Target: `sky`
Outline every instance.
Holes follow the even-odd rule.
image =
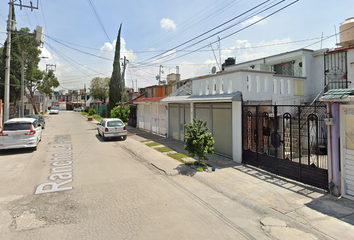
[[[161,80],[166,80],[167,74],[179,72],[184,79],[210,74],[213,66],[217,68],[229,57],[235,58],[238,63],[299,49],[303,48],[317,50],[321,48],[335,48],[339,38],[339,26],[348,18],[354,17],[352,9],[353,0],[230,0],[196,0],[192,1],[182,0],[174,1],[164,0],[133,0],[129,1],[115,0],[62,0],[58,1],[48,0],[32,0],[35,9],[15,6],[17,29],[28,27],[33,32],[38,25],[44,28],[45,41],[41,49],[43,58],[40,63],[40,69],[45,71],[47,65],[55,64],[56,69],[55,73],[61,85],[55,90],[64,90],[89,88],[91,80],[96,77],[111,77],[116,41],[120,24],[122,24],[121,37],[121,59],[125,56],[128,61],[125,76],[126,87],[134,87],[135,91],[139,88],[158,84],[156,77],[161,70]],[[10,0],[2,0],[0,4],[0,46],[5,43]],[[22,0],[23,6],[30,6],[30,0]],[[14,4],[20,4],[20,0],[14,0]]]

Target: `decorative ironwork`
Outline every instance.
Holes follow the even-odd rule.
[[[324,118],[326,118],[326,106],[323,104],[312,106],[291,106],[271,105],[263,106],[259,105],[255,106],[247,105],[243,105],[243,135],[244,141],[242,162],[263,168],[271,172],[322,188],[327,190],[328,180],[327,156],[322,147],[327,145],[327,127],[324,122]]]

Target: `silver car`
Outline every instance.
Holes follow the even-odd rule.
[[[110,119],[105,119],[100,122],[102,123],[98,123],[98,133],[103,139],[105,141],[109,138],[114,138],[119,137],[123,139],[124,140],[126,140],[127,134],[127,130],[125,125],[120,119],[116,118],[108,118]]]
[[[9,120],[5,122],[3,127],[0,133],[0,149],[26,148],[32,148],[36,151],[38,144],[42,138],[42,129],[37,120],[33,118],[15,118]]]

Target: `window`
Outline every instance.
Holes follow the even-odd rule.
[[[277,81],[275,78],[273,81],[273,94],[277,94]]]
[[[4,131],[9,131],[26,130],[30,130],[31,123],[6,123],[8,124],[4,124]]]
[[[280,94],[284,94],[284,81],[282,78],[280,81]]]
[[[122,121],[108,121],[107,123],[107,127],[111,127],[122,126],[124,125]]]
[[[155,97],[155,88],[152,88],[151,91],[151,97]]]
[[[168,95],[168,86],[165,86],[165,95]]]
[[[247,88],[248,92],[251,92],[252,91],[252,87],[251,82],[252,84],[251,80],[251,76],[249,75],[247,75]]]
[[[265,92],[268,92],[269,90],[269,77],[265,77]]]
[[[287,80],[288,88],[288,94],[291,94],[291,80]]]
[[[282,64],[277,64],[272,66],[272,71],[276,72],[275,73],[275,74],[284,75],[294,76],[294,66],[293,62],[295,61],[289,61],[291,62],[280,63]]]

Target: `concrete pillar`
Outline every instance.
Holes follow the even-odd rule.
[[[240,101],[236,101],[232,102],[232,153],[233,161],[240,163],[242,162],[242,102]]]
[[[339,190],[340,188],[341,175],[340,177],[340,155],[341,151],[340,146],[340,108],[339,103],[333,103],[331,107],[331,112],[333,120],[333,124],[331,127],[331,137],[328,142],[329,145],[328,148],[330,150],[328,156],[329,159],[332,160],[332,164],[330,164],[330,160],[328,165],[329,177],[329,182],[333,183],[335,187],[335,189],[331,189],[332,193],[337,196],[341,195]],[[333,172],[333,176],[331,176],[332,171]],[[333,165],[333,170],[331,169],[332,167]],[[329,135],[328,138],[330,137]]]
[[[194,115],[194,104],[192,101],[190,104],[190,110],[191,118],[190,116],[191,122],[192,123],[193,123]]]

